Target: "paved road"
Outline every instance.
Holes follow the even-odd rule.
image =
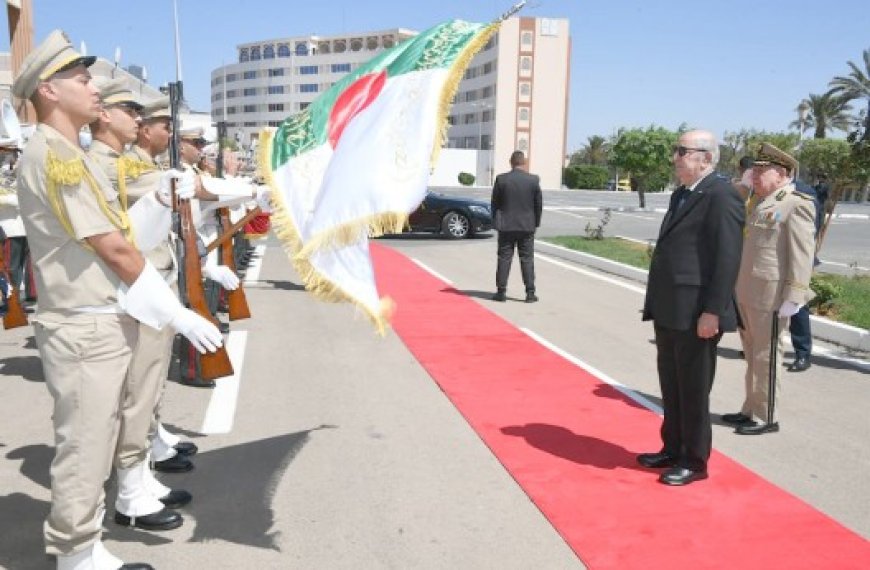
[[[611,219],[605,228],[605,236],[624,236],[644,241],[655,240],[671,193],[655,193],[646,195],[646,211],[637,211],[638,199],[636,193],[574,190],[570,191],[544,191],[544,205],[546,210],[539,236],[582,235],[587,224],[598,225],[603,217],[603,208],[611,208]],[[870,203],[841,203],[835,210],[836,218],[831,222],[821,254],[823,265],[819,267],[820,271],[836,273],[851,274],[856,271],[850,266],[857,266],[857,272],[865,274],[870,273]],[[439,189],[438,192],[489,200],[490,189]]]
[[[200,445],[196,471],[162,478],[167,484],[189,488],[195,496],[181,529],[151,535],[122,529],[107,521],[109,548],[129,561],[148,560],[158,568],[264,568],[575,569],[582,564],[393,333],[381,339],[346,306],[314,302],[301,289],[278,244],[269,241],[258,280],[247,288],[254,319],[234,324],[230,342],[244,358],[238,379],[210,392],[169,383],[164,420]],[[500,303],[485,300],[493,285],[495,245],[492,235],[455,243],[418,235],[378,240],[425,264],[483,305],[518,326],[525,327],[655,402],[658,398],[651,329],[639,321],[640,293],[581,267],[538,258],[540,304]],[[717,424],[714,435],[715,448],[870,539],[870,452],[866,406],[870,392],[867,371],[831,358],[818,358],[810,372],[789,376],[783,389],[782,433],[746,440]],[[49,501],[47,468],[52,454],[51,401],[44,385],[30,328],[0,332],[0,377],[4,389],[0,407],[0,567],[22,569],[52,568],[42,553],[40,529]],[[724,340],[712,406],[716,413],[735,411],[740,401],[742,368],[733,334]],[[508,294],[517,298],[523,290],[515,269]],[[462,315],[444,315],[462,332]]]

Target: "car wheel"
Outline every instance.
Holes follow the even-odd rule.
[[[467,237],[470,232],[470,223],[468,217],[459,212],[451,211],[446,214],[442,220],[442,232],[448,239],[461,239]]]

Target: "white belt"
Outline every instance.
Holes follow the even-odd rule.
[[[91,314],[123,314],[124,312],[117,303],[112,305],[98,306],[85,306],[72,309],[75,312]]]

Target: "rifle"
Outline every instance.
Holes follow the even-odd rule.
[[[7,310],[3,318],[3,323],[4,329],[10,329],[28,325],[28,320],[26,314],[20,302],[18,289],[13,282],[10,272],[5,260],[2,242],[0,242],[0,269],[10,287],[10,291],[7,297]]]
[[[217,325],[218,323],[209,311],[203,288],[200,256],[196,232],[192,219],[189,200],[182,200],[176,196],[174,180],[172,184],[173,222],[175,230],[179,238],[177,242],[177,258],[179,262],[179,290],[182,303],[201,316]],[[169,153],[170,167],[176,169],[180,167],[179,107],[182,95],[182,83],[178,81],[169,84],[172,130]],[[233,374],[233,368],[225,347],[221,345],[216,352],[199,354],[202,379],[207,381]]]
[[[229,208],[218,208],[217,213],[223,232],[229,235],[228,241],[220,246],[221,263],[236,274],[236,269],[233,252],[231,238],[234,234],[229,215]],[[240,281],[239,287],[231,291],[226,291],[226,296],[229,320],[233,321],[252,317],[251,316],[243,286]],[[220,120],[217,124],[218,148],[218,153],[216,161],[216,176],[223,178],[223,143],[226,136],[226,123]]]

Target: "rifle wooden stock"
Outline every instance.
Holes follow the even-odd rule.
[[[6,313],[3,317],[3,323],[4,329],[10,329],[28,325],[28,320],[26,314],[20,302],[18,290],[14,285],[4,257],[2,244],[0,244],[0,268],[10,288],[6,301],[7,308]]]
[[[261,213],[260,207],[258,206],[246,214],[241,220],[229,227],[228,230],[225,226],[223,233],[213,241],[207,245],[206,252],[208,253],[221,246],[229,240],[249,222],[253,218]]]
[[[244,319],[252,317],[249,308],[243,286],[240,281],[238,288],[231,291],[227,290],[226,294],[229,318],[231,321]],[[236,269],[231,241],[221,245],[221,262],[236,274]],[[233,226],[230,221],[228,208],[220,208],[218,212],[221,224],[225,234],[228,233],[232,236],[235,232],[232,231]]]
[[[209,311],[203,288],[203,284],[199,253],[197,249],[197,237],[192,218],[189,200],[178,200],[178,209],[181,219],[181,237],[184,247],[185,297],[190,308],[202,317],[211,321],[217,326],[219,324]],[[234,371],[225,346],[221,346],[215,353],[206,352],[199,355],[202,380],[213,380],[220,377],[233,375]]]

